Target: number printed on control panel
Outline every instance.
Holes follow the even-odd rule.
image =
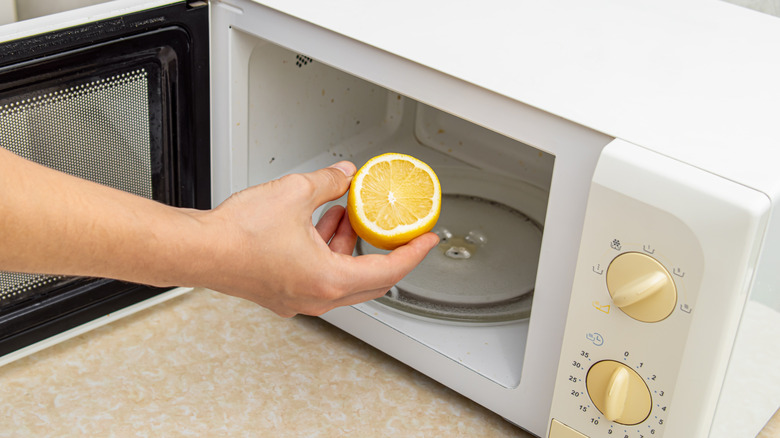
[[[586,435],[594,437],[605,436],[627,438],[645,438],[662,436],[668,410],[668,395],[666,390],[660,388],[662,377],[653,372],[651,365],[644,361],[635,361],[630,351],[624,351],[619,360],[595,358],[592,350],[582,349],[570,361],[570,371],[567,375],[568,387],[567,391],[571,406],[576,410],[579,420],[573,426]],[[633,376],[634,385],[641,385],[649,395],[650,403],[646,417],[631,421],[635,424],[628,424],[620,416],[611,419],[593,402],[600,397],[588,393],[598,386],[598,393],[604,393],[603,382],[616,372],[622,374],[623,370]],[[595,388],[588,387],[589,371],[596,369],[591,379],[597,378],[590,383]],[[606,369],[607,378],[598,378],[599,369]]]

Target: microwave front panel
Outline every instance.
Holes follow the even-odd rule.
[[[214,145],[231,145],[213,150],[215,202],[244,187],[292,172],[311,171],[341,159],[351,159],[358,165],[375,154],[391,151],[412,153],[453,178],[442,182],[442,189],[495,200],[495,191],[519,195],[521,191],[499,190],[469,178],[477,172],[528,182],[542,194],[540,203],[522,203],[521,210],[545,225],[541,248],[533,269],[536,275],[531,316],[513,327],[459,327],[449,330],[451,322],[436,321],[434,328],[425,316],[404,314],[377,303],[333,310],[324,318],[540,436],[544,432],[556,373],[551,363],[557,363],[589,184],[601,150],[612,138],[356,40],[253,2],[237,0],[212,4],[212,94],[215,106],[225,110],[214,113]],[[470,336],[452,335],[468,331]],[[495,234],[490,241],[502,241]]]
[[[100,20],[44,30],[52,17],[9,25],[0,30],[6,37],[0,48],[5,53],[0,65],[0,146],[47,167],[167,204],[193,208],[209,208],[209,101],[207,93],[195,93],[208,87],[208,8],[192,8],[183,2],[126,12],[130,5],[140,2],[119,2],[115,15],[106,11],[106,5],[79,11],[78,17],[110,15]],[[0,278],[0,354],[6,354],[163,292],[158,289],[111,280],[2,272]],[[59,22],[68,24],[73,14],[65,13]],[[8,35],[29,35],[19,39],[9,39]]]

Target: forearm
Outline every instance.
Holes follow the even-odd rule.
[[[18,157],[0,147],[0,270],[50,274],[104,277],[160,286],[203,286],[253,301],[286,316],[302,313],[317,315],[339,306],[349,305],[379,297],[418,264],[439,240],[430,232],[389,254],[352,257],[356,236],[342,207],[331,209],[316,226],[311,223],[312,214],[318,206],[344,195],[355,172],[354,165],[347,162],[306,174],[290,175],[268,183],[251,187],[233,196],[215,209],[204,211],[176,208],[53,171]]]
[[[186,270],[198,268],[191,239],[198,235],[200,212],[177,209],[149,200],[50,170],[20,158],[0,147],[0,245],[3,249],[0,253],[0,269],[12,271],[107,277],[157,285],[176,285],[182,282]]]

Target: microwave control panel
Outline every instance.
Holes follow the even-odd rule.
[[[668,436],[707,436],[719,389],[711,384],[721,381],[725,366],[724,351],[728,353],[746,292],[769,199],[760,193],[617,139],[604,150],[591,187],[553,398],[548,434],[549,438],[592,437],[646,438]],[[714,325],[718,328],[707,333],[704,328]]]

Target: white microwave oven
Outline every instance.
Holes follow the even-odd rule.
[[[210,133],[189,131],[196,119],[140,127],[146,136],[152,127],[168,126],[181,137],[163,143],[162,164],[175,176],[153,178],[149,194],[176,205],[214,206],[236,191],[292,172],[311,171],[345,158],[359,165],[381,152],[407,152],[429,163],[440,177],[443,195],[442,215],[435,230],[443,241],[414,272],[376,301],[335,309],[321,318],[424,373],[540,437],[753,437],[780,405],[780,269],[780,215],[775,209],[780,194],[780,59],[774,56],[780,36],[779,19],[720,2],[517,1],[368,3],[359,1],[253,0],[198,1],[118,0],[84,9],[0,27],[0,48],[18,59],[4,62],[0,74],[37,63],[26,51],[41,47],[50,59],[63,39],[72,39],[85,62],[99,58],[110,41],[135,41],[148,33],[171,35],[171,42],[155,49],[146,78],[165,95],[208,104],[191,117],[210,117]],[[1,91],[0,128],[7,113],[50,96],[61,76],[44,72],[38,98],[35,83]],[[3,350],[7,361],[41,347],[48,336],[60,337],[107,317],[98,310],[52,332],[51,328]],[[186,142],[210,136],[209,175],[203,175],[204,158]],[[138,303],[122,302],[130,311],[179,293],[179,288]],[[133,47],[122,45],[113,55],[118,70]],[[196,43],[206,60],[181,62]],[[177,114],[192,106],[180,103],[156,112]],[[184,85],[154,79],[176,71]],[[209,64],[210,92],[198,82]],[[29,141],[27,130],[16,131],[23,144]],[[375,251],[360,241],[357,253]],[[161,190],[183,182],[190,188]],[[210,195],[197,188],[209,183]]]

